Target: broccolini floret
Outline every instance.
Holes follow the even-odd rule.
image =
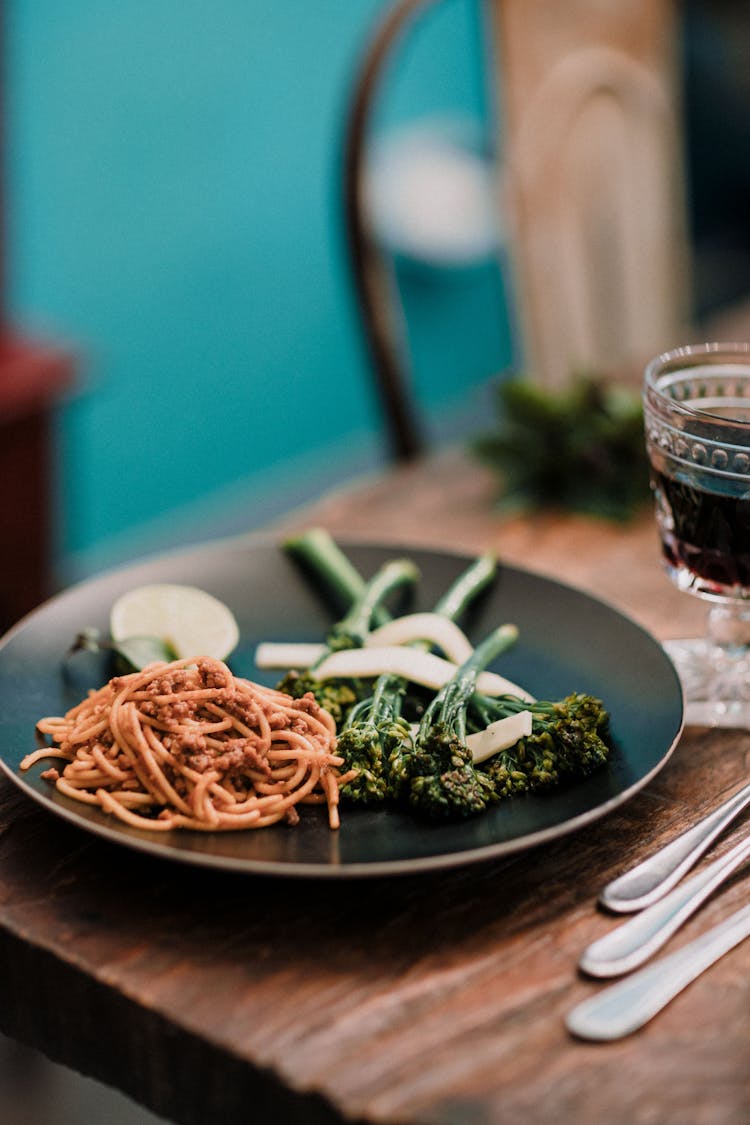
[[[289,670],[276,685],[277,690],[281,691],[296,699],[302,698],[305,694],[312,693],[319,705],[331,714],[338,728],[342,723],[347,714],[369,689],[363,681],[356,679],[331,679],[321,680],[316,678],[313,669],[301,672]]]
[[[494,699],[475,697],[473,706],[483,724],[524,709],[532,710],[532,733],[518,740],[511,748],[499,752],[480,767],[492,782],[499,798],[556,785],[567,779],[588,775],[607,762],[610,753],[609,732],[609,716],[600,700],[590,695],[575,692],[559,701],[536,701],[532,704],[509,697]]]
[[[356,777],[342,787],[342,798],[355,804],[370,805],[381,803],[389,796],[388,762],[391,755],[402,743],[411,743],[410,725],[401,717],[401,701],[403,694],[403,684],[398,676],[380,676],[376,682],[373,694],[359,703],[351,711],[337,740],[337,752],[344,760],[346,769],[355,769],[359,771]]]
[[[425,711],[412,745],[402,745],[395,749],[389,761],[389,773],[393,795],[420,815],[438,820],[466,817],[483,811],[494,798],[494,786],[489,776],[474,765],[470,749],[466,744],[468,707],[474,693],[478,674],[516,639],[517,629],[506,625],[495,630],[477,646],[455,675],[436,695]]]
[[[338,740],[338,753],[344,760],[346,769],[359,769],[358,776],[341,788],[343,798],[357,804],[371,805],[381,803],[394,794],[391,779],[391,760],[400,763],[405,753],[412,750],[410,725],[402,718],[402,706],[408,683],[397,675],[384,674],[377,679],[371,696],[356,705],[350,713]],[[495,574],[496,564],[493,556],[486,554],[476,559],[451,585],[435,606],[434,612],[453,620],[460,615],[487,585]]]

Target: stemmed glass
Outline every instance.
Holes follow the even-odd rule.
[[[750,722],[750,344],[708,343],[674,349],[655,358],[646,368],[643,393],[646,442],[651,468],[651,481],[666,571],[678,588],[708,601],[706,636],[665,643],[683,684],[687,721],[724,726],[745,726]]]

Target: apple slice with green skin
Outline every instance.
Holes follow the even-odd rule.
[[[196,587],[176,584],[153,584],[134,588],[121,595],[112,606],[110,614],[110,633],[115,646],[138,668],[155,659],[182,659],[206,655],[224,661],[239,642],[239,626],[230,608],[209,593]]]

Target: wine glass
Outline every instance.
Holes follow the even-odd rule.
[[[646,442],[651,468],[651,480],[666,572],[679,589],[705,599],[709,606],[705,636],[666,642],[665,646],[674,662],[684,688],[687,721],[722,726],[745,726],[750,721],[750,343],[708,343],[678,348],[658,356],[646,367],[643,394]]]

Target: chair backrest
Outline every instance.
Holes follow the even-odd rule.
[[[675,18],[673,0],[633,0],[627,5],[574,1],[488,0],[487,38],[495,64],[499,130],[498,208],[505,228],[526,374],[550,386],[560,386],[576,371],[616,374],[639,370],[650,355],[673,344],[686,323],[688,285]],[[411,390],[398,297],[375,233],[368,222],[365,181],[367,130],[383,67],[403,27],[440,0],[395,0],[377,28],[361,66],[351,101],[346,142],[344,195],[348,238],[355,287],[394,457],[407,459],[420,453],[424,442]]]
[[[567,0],[563,17],[553,2],[529,5],[513,0],[492,0],[490,28],[500,101],[506,207],[525,357],[529,373],[551,385],[563,384],[574,368],[619,373],[671,344],[686,325],[689,290],[677,47],[679,40],[675,8],[671,0],[634,0],[626,5]]]

